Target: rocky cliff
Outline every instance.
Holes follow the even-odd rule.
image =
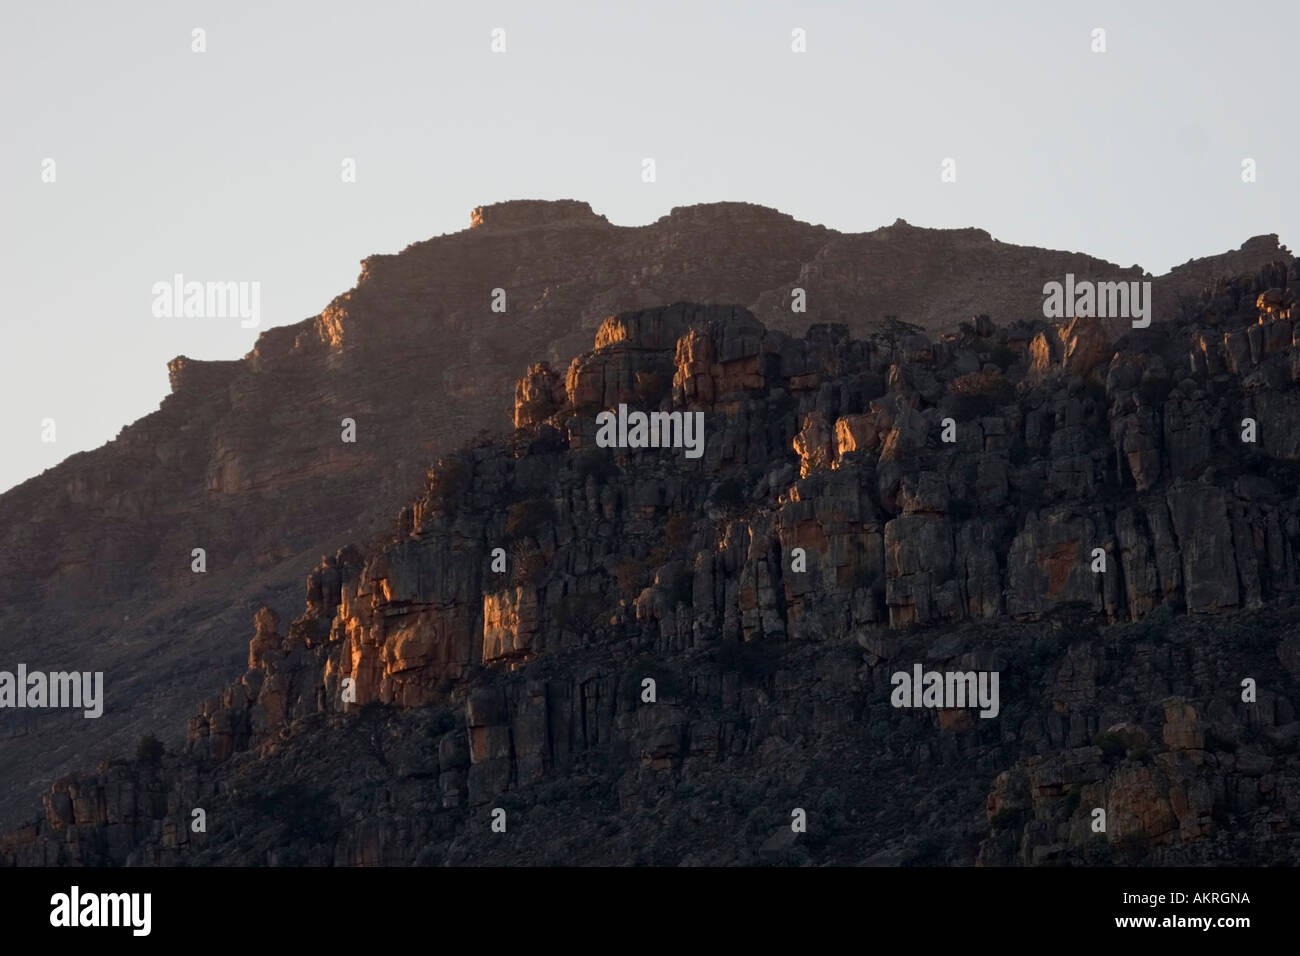
[[[0,497],[0,666],[104,671],[108,700],[97,722],[50,712],[4,711],[0,727],[7,771],[0,783],[0,821],[13,821],[52,778],[91,759],[130,749],[142,733],[177,725],[213,681],[240,673],[245,622],[262,604],[292,614],[302,566],[388,524],[421,481],[429,462],[485,428],[496,433],[510,425],[512,385],[522,369],[542,359],[560,365],[587,346],[607,315],[681,300],[746,303],[762,321],[803,334],[810,323],[840,322],[860,336],[892,316],[943,331],[967,313],[989,313],[1004,322],[1041,315],[1041,285],[1071,272],[1108,278],[1135,273],[1090,257],[998,243],[979,230],[929,230],[898,224],[861,235],[840,234],[758,206],[730,203],[681,208],[645,227],[614,227],[582,202],[506,202],[473,211],[470,229],[365,260],[357,285],[310,320],[265,331],[243,360],[214,362],[178,357],[169,367],[172,390],[156,412],[127,427],[106,447],[79,454]],[[1253,240],[1229,256],[1198,261],[1157,280],[1156,309],[1172,314],[1181,295],[1198,292],[1210,276],[1244,274],[1283,254],[1275,236]],[[806,312],[791,312],[796,287],[806,291]],[[195,548],[205,549],[206,572],[192,571]],[[343,442],[344,418],[355,422],[355,442]]]
[[[798,336],[766,326],[746,307],[684,304],[614,314],[596,329],[595,348],[566,363],[536,362],[514,386],[513,435],[480,440],[443,457],[388,534],[337,550],[307,575],[305,603],[286,625],[272,607],[258,611],[244,675],[199,708],[180,747],[141,751],[55,783],[41,817],[2,840],[7,863],[954,863],[1300,863],[1300,640],[1296,552],[1300,542],[1300,316],[1293,314],[1298,270],[1284,254],[1252,275],[1217,281],[1148,328],[1116,335],[1101,322],[977,318],[942,336],[892,321],[863,336],[842,323],[819,323]],[[1000,674],[1000,702],[988,718],[962,705],[900,710],[890,687],[912,668]],[[698,459],[678,447],[605,448],[600,413],[619,406],[665,416],[702,415],[705,443]],[[532,208],[480,228],[529,231]],[[572,208],[562,228],[588,228]]]

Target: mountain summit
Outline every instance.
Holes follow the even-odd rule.
[[[642,375],[644,388],[658,395],[644,367],[611,367],[601,387],[568,360],[620,328],[603,326],[609,316],[642,314],[678,301],[744,309],[746,330],[733,339],[688,338],[688,361],[710,365],[709,348],[728,351],[779,333],[832,362],[843,335],[861,340],[908,322],[923,340],[978,314],[1010,333],[1005,345],[1039,375],[1074,374],[1084,354],[1103,354],[1119,329],[1054,331],[1041,326],[1042,285],[1070,274],[1132,281],[1144,275],[1091,257],[999,243],[980,230],[929,230],[899,223],[867,233],[843,234],[744,202],[682,207],[646,227],[615,227],[583,202],[512,201],[477,208],[468,229],[364,260],[358,284],[313,318],[265,332],[240,361],[196,361],[180,355],[168,365],[172,390],[159,407],[99,450],[78,454],[0,497],[0,659],[36,670],[103,672],[106,700],[100,720],[41,710],[4,712],[6,766],[0,820],[16,823],[52,778],[102,757],[132,752],[140,735],[159,732],[174,749],[195,702],[241,674],[248,664],[243,629],[261,607],[289,621],[297,616],[304,570],[383,531],[424,481],[428,465],[481,432],[500,433],[556,403],[567,373],[523,372],[542,363],[576,376],[580,394],[628,385],[619,375]],[[1173,323],[1203,289],[1291,259],[1274,236],[1253,239],[1235,252],[1190,263],[1154,280],[1157,323]],[[755,465],[791,455],[790,439],[774,418]],[[913,584],[915,597],[890,615],[947,603]],[[810,469],[829,445],[798,425]],[[655,358],[657,373],[673,378],[675,355]],[[733,389],[735,382],[711,383],[691,372],[692,387]],[[912,361],[938,346],[900,343]],[[521,413],[511,401],[520,387],[535,404]],[[844,441],[869,440],[829,417],[825,428],[847,429]],[[862,375],[892,376],[886,366],[867,364]],[[803,290],[806,311],[791,311],[794,291]],[[194,572],[192,554],[204,550],[206,571]],[[814,364],[805,375],[830,375]]]

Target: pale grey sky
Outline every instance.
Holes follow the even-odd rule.
[[[355,282],[361,258],[466,227],[472,206],[513,198],[581,198],[618,225],[648,224],[678,205],[721,200],[754,201],[844,231],[866,231],[900,218],[929,227],[981,226],[1003,241],[1080,251],[1156,272],[1271,231],[1297,248],[1295,45],[1300,5],[1293,2],[932,3],[622,2],[151,2],[5,3],[0,11],[0,257],[3,267],[0,490],[112,438],[122,426],[155,409],[168,390],[165,364],[171,357],[236,358],[250,350],[259,331],[312,316]],[[175,275],[261,282],[261,326],[246,330],[237,319],[164,319],[152,315],[152,285]],[[940,183],[942,158],[957,159],[957,183]],[[342,158],[356,158],[357,182],[340,182]],[[641,182],[640,160],[657,159],[657,182]],[[807,53],[791,53],[791,30],[807,30]],[[506,54],[489,50],[494,27],[506,29]],[[1257,182],[1240,181],[1244,157],[1257,160]],[[195,27],[206,29],[206,53],[190,52]],[[45,417],[57,421],[56,443],[40,441]],[[1090,51],[1096,27],[1106,29],[1106,53]],[[42,183],[42,160],[55,159],[56,182]]]

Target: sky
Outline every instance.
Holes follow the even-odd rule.
[[[311,317],[355,283],[362,258],[467,227],[472,207],[513,198],[582,199],[617,225],[646,225],[680,204],[750,201],[846,232],[868,231],[901,218],[921,227],[981,227],[1002,241],[1076,251],[1161,273],[1186,260],[1235,248],[1252,235],[1275,233],[1296,251],[1298,132],[1294,77],[1300,5],[1293,2],[1047,4],[1032,2],[566,2],[202,2],[54,3],[0,7],[0,335],[0,491],[114,437],[122,427],[154,410],[168,391],[166,363],[176,355],[222,360],[246,355],[261,330]],[[154,286],[174,277],[259,284],[260,325],[250,329],[239,318],[156,315]],[[642,159],[655,159],[655,182],[642,181]],[[943,160],[955,159],[955,182],[942,182]],[[1243,160],[1254,160],[1254,182],[1243,182]],[[795,29],[804,31],[805,52],[793,51]],[[355,182],[343,181],[346,160],[355,161]]]

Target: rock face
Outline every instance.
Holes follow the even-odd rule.
[[[179,357],[168,366],[172,390],[157,409],[98,450],[77,455],[0,497],[0,663],[104,671],[108,697],[104,716],[93,723],[47,714],[6,714],[0,726],[9,771],[0,782],[0,822],[13,819],[52,777],[94,758],[130,749],[141,733],[177,724],[216,675],[235,676],[246,654],[235,637],[256,609],[268,603],[286,618],[293,613],[302,566],[386,528],[420,483],[429,463],[483,429],[498,432],[511,424],[511,389],[523,369],[541,362],[561,372],[610,315],[682,301],[746,304],[765,323],[802,335],[813,324],[827,328],[812,350],[827,358],[833,335],[873,331],[893,314],[931,331],[951,328],[969,309],[1006,325],[1041,314],[1041,284],[1064,276],[1138,274],[1089,257],[1000,244],[978,230],[927,230],[899,224],[860,235],[844,235],[747,203],[681,207],[647,227],[617,228],[580,201],[520,201],[477,208],[469,229],[364,260],[357,286],[302,323],[266,330],[243,360],[211,362]],[[1157,321],[1177,314],[1180,299],[1222,276],[1234,277],[1286,256],[1273,237],[1260,237],[1224,259],[1201,260],[1156,281]],[[632,367],[632,355],[599,359],[613,389],[657,392],[677,356],[668,353],[652,367]],[[518,425],[549,414],[561,394],[555,381],[540,373],[521,386]],[[685,342],[685,394],[714,387],[707,338]],[[1195,458],[1206,422],[1176,418],[1182,457]],[[1256,291],[1224,290],[1214,304],[1217,317],[1285,282]],[[1216,362],[1250,362],[1254,339],[1242,331]],[[729,376],[752,379],[766,359],[753,352],[739,363],[723,357]],[[1123,440],[1140,456],[1149,440],[1137,414]],[[792,395],[828,370],[817,368],[789,382]],[[1276,331],[1256,344],[1269,357],[1284,345]],[[806,290],[806,312],[791,312],[794,288]],[[195,548],[205,549],[206,573],[191,571]],[[345,418],[355,423],[355,442],[344,442]],[[594,371],[580,376],[582,388],[597,388]],[[1026,349],[1027,341],[1011,338],[1007,349]],[[1271,449],[1286,437],[1265,433]]]
[[[1300,344],[1233,355],[1237,335],[1281,341],[1292,320],[1257,304],[1280,276],[1272,269],[1218,285],[1168,323],[1112,341],[1105,359],[1045,371],[1028,345],[1040,335],[1068,343],[1080,330],[984,320],[937,339],[893,323],[862,339],[840,324],[818,324],[799,337],[766,327],[742,307],[682,303],[612,315],[564,373],[521,361],[512,437],[475,443],[443,457],[385,539],[340,549],[307,576],[305,605],[285,629],[271,607],[257,613],[244,676],[200,707],[180,748],[59,780],[47,794],[44,816],[2,839],[7,863],[667,863],[842,862],[966,864],[1300,862],[1300,776],[1297,665],[1300,423],[1295,413]],[[891,705],[891,674],[926,669],[1000,673],[1000,708],[991,720],[964,708],[901,710]],[[602,447],[596,414],[620,403],[663,418],[703,415],[704,453],[693,459],[680,447]],[[489,809],[510,814],[508,838],[484,837]],[[809,813],[809,838],[787,838],[792,807]],[[208,832],[187,825],[194,807],[206,809]],[[1091,829],[1096,808],[1108,815],[1104,833]]]

